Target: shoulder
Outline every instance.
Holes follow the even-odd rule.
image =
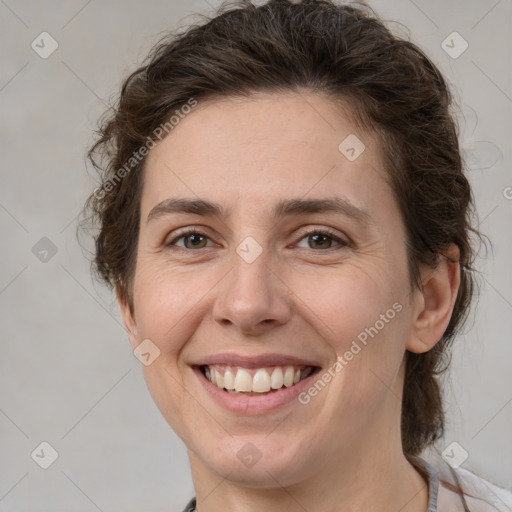
[[[510,512],[512,509],[512,491],[502,488],[463,468],[457,468],[456,473],[460,482],[468,508],[472,512]],[[438,496],[438,512],[453,511],[464,511],[460,497],[457,492],[451,489],[445,482],[441,481],[439,485]]]
[[[510,512],[512,509],[512,491],[498,486],[471,472],[463,468],[459,468],[457,472],[460,477],[466,495],[468,495],[467,500],[469,505],[473,504],[476,511],[480,510],[485,511],[489,510],[496,511]],[[483,500],[490,505],[486,509]],[[478,509],[479,505],[482,508]]]

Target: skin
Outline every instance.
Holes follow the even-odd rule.
[[[393,194],[386,182],[378,139],[356,127],[346,108],[327,97],[307,91],[299,93],[262,93],[243,99],[226,98],[199,104],[146,158],[137,261],[133,284],[133,304],[118,292],[124,322],[133,348],[148,338],[160,349],[160,356],[143,369],[148,388],[164,417],[187,445],[199,512],[285,510],[425,512],[428,498],[426,481],[404,457],[400,437],[400,411],[406,350],[419,353],[430,350],[440,339],[449,322],[460,281],[459,266],[443,258],[436,269],[422,269],[423,290],[411,290],[407,268],[404,225]],[[296,400],[264,415],[235,414],[214,403],[189,365],[205,356],[226,352],[255,355],[273,352],[313,359],[325,370],[349,349],[353,340],[398,301],[403,309],[305,406]],[[368,212],[372,222],[365,227],[338,213],[316,213],[273,220],[269,211],[282,198],[331,198],[335,193]],[[170,213],[147,220],[148,214],[158,203],[170,198],[206,198],[233,210],[230,217]],[[356,134],[367,149],[352,163],[337,148],[349,134]],[[262,253],[251,264],[240,257],[235,248],[250,235],[262,246]],[[248,441],[257,447],[262,457],[252,468],[244,465],[236,454]],[[351,245],[346,247],[329,238],[316,240],[304,232],[307,228],[330,229]],[[208,236],[196,249],[189,237],[175,240],[184,227],[196,227]],[[449,246],[445,253],[457,260],[457,247]]]

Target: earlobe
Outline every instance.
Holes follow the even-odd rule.
[[[458,247],[451,243],[439,258],[438,266],[434,269],[425,269],[422,276],[423,289],[416,292],[415,305],[415,317],[413,321],[412,331],[406,346],[407,350],[417,353],[429,352],[442,337],[450,321],[460,285],[460,267],[459,260],[460,252]]]
[[[117,299],[121,312],[125,329],[131,344],[134,348],[137,344],[137,328],[134,315],[133,309],[128,299],[123,291],[118,284],[116,287],[116,295]]]

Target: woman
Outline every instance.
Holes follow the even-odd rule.
[[[101,183],[87,203],[98,226],[95,264],[101,278],[115,289],[132,348],[141,360],[147,385],[163,416],[187,446],[196,495],[185,509],[206,512],[222,510],[369,510],[410,512],[500,509],[511,494],[487,484],[472,497],[468,487],[484,481],[452,472],[453,484],[419,455],[441,438],[445,422],[438,376],[449,346],[468,313],[475,282],[471,267],[475,256],[469,235],[476,233],[472,192],[463,171],[455,125],[449,111],[451,95],[440,72],[416,46],[391,34],[368,8],[337,5],[328,1],[272,1],[260,6],[241,1],[222,7],[214,18],[161,42],[123,85],[117,110],[103,123],[98,140],[88,154],[101,173]]]

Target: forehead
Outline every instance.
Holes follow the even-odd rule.
[[[144,187],[142,201],[142,213],[147,215],[154,205],[170,197],[188,197],[209,198],[214,202],[225,204],[226,210],[259,209],[265,204],[274,206],[284,199],[329,197],[335,194],[347,198],[355,206],[371,210],[377,197],[385,207],[385,193],[392,197],[385,181],[386,175],[383,169],[380,146],[376,137],[354,125],[346,106],[325,96],[307,92],[291,93],[262,93],[246,98],[225,98],[200,103],[173,128],[169,135],[150,151],[146,160]]]

